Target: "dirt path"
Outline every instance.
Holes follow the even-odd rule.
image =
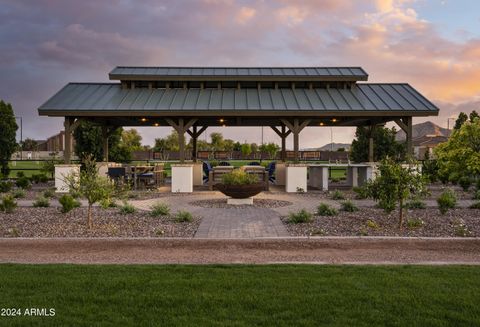
[[[371,238],[323,238],[301,239],[290,238],[280,239],[216,239],[212,240],[200,239],[0,239],[0,263],[70,263],[93,264],[142,264],[181,263],[185,264],[230,263],[254,263],[258,264],[271,263],[366,264],[480,264],[480,239],[467,239]]]

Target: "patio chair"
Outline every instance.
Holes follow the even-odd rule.
[[[251,162],[247,165],[250,166],[260,166],[262,165],[258,162],[256,161],[252,161],[254,162]]]
[[[203,161],[202,165],[203,167],[203,182],[206,183],[209,179],[209,174],[212,169],[212,168],[209,162],[207,161]]]
[[[221,161],[218,165],[219,166],[231,166],[231,164],[230,163],[225,161]]]
[[[268,179],[271,183],[275,183],[275,175],[276,163],[274,160],[267,165],[266,170],[268,173]]]
[[[108,167],[107,176],[116,182],[126,179],[126,168],[124,167]]]

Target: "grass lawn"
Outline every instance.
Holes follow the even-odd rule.
[[[17,326],[33,325],[40,326],[91,326],[95,325],[132,326],[154,325],[163,326],[228,326],[316,326],[320,325],[337,326],[469,326],[480,325],[480,267],[472,266],[346,266],[278,265],[254,266],[179,266],[151,265],[147,266],[35,265],[22,265],[2,264],[0,268],[0,308],[55,308],[55,317],[0,317],[0,325]]]

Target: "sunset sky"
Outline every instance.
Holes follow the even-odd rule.
[[[33,1],[11,0],[0,0],[0,98],[12,103],[17,115],[23,117],[23,137],[42,139],[58,132],[62,127],[61,119],[38,117],[37,108],[68,82],[107,81],[109,70],[118,65],[263,66],[361,66],[369,73],[371,82],[408,82],[440,107],[440,116],[429,119],[446,128],[447,118],[461,111],[480,110],[480,0],[357,0],[304,0],[255,0],[245,1],[223,0],[197,0],[145,1],[122,0],[101,1],[95,0],[37,0]],[[330,141],[330,129],[320,128],[307,128],[301,136],[301,147],[320,146]],[[240,141],[260,142],[260,127],[246,133],[242,128],[220,128],[226,137],[236,138]],[[166,128],[141,129],[145,144],[152,144],[154,137],[163,136],[170,131]],[[334,142],[350,142],[353,134],[352,128],[337,128],[333,130]],[[273,132],[265,130],[265,141],[279,141]],[[414,119],[414,124],[426,120]]]

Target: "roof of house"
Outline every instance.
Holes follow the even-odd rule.
[[[120,83],[70,83],[38,108],[40,115],[61,116],[76,116],[94,114],[100,112],[105,115],[132,114],[146,114],[162,116],[180,114],[211,115],[217,112],[227,115],[248,114],[280,114],[320,116],[332,114],[348,116],[363,115],[381,116],[396,115],[427,116],[438,114],[438,108],[408,84],[358,84],[351,88],[290,88],[268,89],[246,88],[238,89],[232,88],[218,89],[148,88],[123,89]]]
[[[267,81],[344,81],[366,81],[369,75],[360,67],[130,67],[120,66],[113,69],[109,74],[110,80],[115,80],[172,81],[178,80],[183,81],[205,81],[210,80],[233,81]]]

